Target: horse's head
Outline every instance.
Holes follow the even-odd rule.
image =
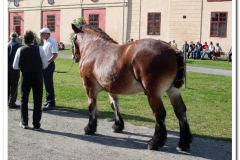
[[[72,44],[72,57],[75,62],[79,62],[80,58],[81,58],[80,51],[80,43],[78,39],[78,35],[83,32],[82,29],[82,27],[79,28],[77,27],[73,24],[72,23],[72,28],[75,34],[72,41],[73,41]]]

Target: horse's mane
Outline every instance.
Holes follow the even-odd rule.
[[[101,29],[95,26],[91,25],[83,25],[80,27],[87,28],[88,28],[95,31],[96,32],[98,32],[104,39],[116,44],[117,44],[119,43],[114,40]]]

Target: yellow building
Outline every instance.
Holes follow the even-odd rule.
[[[96,25],[108,34],[112,38],[121,44],[132,38],[135,40],[146,38],[160,39],[168,42],[169,41],[175,40],[180,50],[185,41],[189,42],[192,41],[195,43],[199,40],[202,44],[207,41],[208,45],[212,40],[213,44],[219,43],[224,52],[228,52],[232,44],[232,0],[144,0],[60,0],[8,0],[9,24],[9,33],[15,31],[22,35],[23,35],[25,31],[31,29],[37,33],[43,27],[48,27],[51,31],[51,36],[55,38],[58,42],[62,42],[65,44],[71,44],[69,37],[72,32],[71,25],[74,19],[81,17],[85,19],[88,24]]]

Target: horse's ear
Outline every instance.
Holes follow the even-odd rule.
[[[82,27],[79,28],[77,27],[73,24],[72,23],[72,28],[75,33],[83,32],[82,31]]]

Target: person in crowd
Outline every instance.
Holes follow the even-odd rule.
[[[194,51],[195,59],[200,59],[200,53],[202,50],[202,44],[198,41],[196,45],[196,50]]]
[[[229,63],[230,62],[232,62],[232,45],[229,51],[228,58]]]
[[[202,53],[208,50],[209,50],[209,47],[206,41],[203,46],[202,44],[202,51],[200,51],[200,55],[202,55]]]
[[[62,41],[61,43],[60,41],[59,46],[59,50],[65,50],[65,46]]]
[[[16,101],[18,93],[18,83],[20,76],[20,72],[19,70],[15,70],[12,65],[13,65],[14,58],[16,53],[17,49],[22,46],[18,41],[18,35],[16,32],[12,32],[10,35],[10,40],[8,44],[8,107],[11,108],[18,108],[21,106],[16,104]]]
[[[134,41],[132,37],[131,39],[128,40],[127,43],[132,43]]]
[[[196,59],[197,55],[197,51],[196,46],[194,43],[192,44],[191,57],[192,59]]]
[[[212,59],[213,61],[214,59],[215,61],[216,57],[220,57],[220,53],[222,50],[222,49],[219,45],[219,43],[216,43],[215,49]]]
[[[187,54],[188,58],[191,58],[192,56],[192,51],[194,50],[193,45],[193,44],[196,45],[192,42],[194,41],[191,41],[189,47],[188,56]]]
[[[200,53],[202,61],[203,60],[205,56],[206,52],[207,54],[209,50],[209,47],[207,43],[206,41],[202,47],[203,48],[201,52]]]
[[[212,56],[214,52],[215,46],[214,48],[213,43],[214,42],[210,41],[210,45],[208,50],[207,51],[203,51],[202,56],[201,54],[201,58],[202,60],[205,56],[206,53],[211,60],[212,58]]]
[[[177,48],[177,44],[174,39],[172,44],[175,46],[176,50]]]
[[[35,36],[33,32],[29,30],[24,34],[24,38],[25,46],[22,47],[17,50],[14,60],[13,64],[13,68],[17,70],[21,69],[20,70],[22,74],[21,77],[21,108],[20,106],[21,112],[21,119],[20,126],[25,129],[29,129],[28,122],[28,102],[30,90],[32,89],[33,95],[33,122],[32,122],[34,130],[39,130],[41,125],[40,122],[42,114],[42,108],[43,86],[43,80],[42,73],[43,69],[47,67],[48,63],[44,52],[43,49],[38,46],[34,45],[34,42]]]
[[[182,49],[182,53],[184,54],[184,57],[186,52],[186,55],[189,51],[189,45],[186,40],[184,45],[183,43]]]
[[[43,75],[44,83],[46,91],[46,103],[43,104],[43,110],[47,110],[54,109],[56,105],[55,99],[55,95],[53,78],[53,74],[55,70],[55,65],[54,60],[57,58],[58,54],[58,45],[55,39],[50,36],[50,32],[49,28],[42,28],[39,32],[41,37],[43,40],[44,41],[43,48],[44,51],[46,56],[49,63],[48,67],[47,68],[43,70]]]

